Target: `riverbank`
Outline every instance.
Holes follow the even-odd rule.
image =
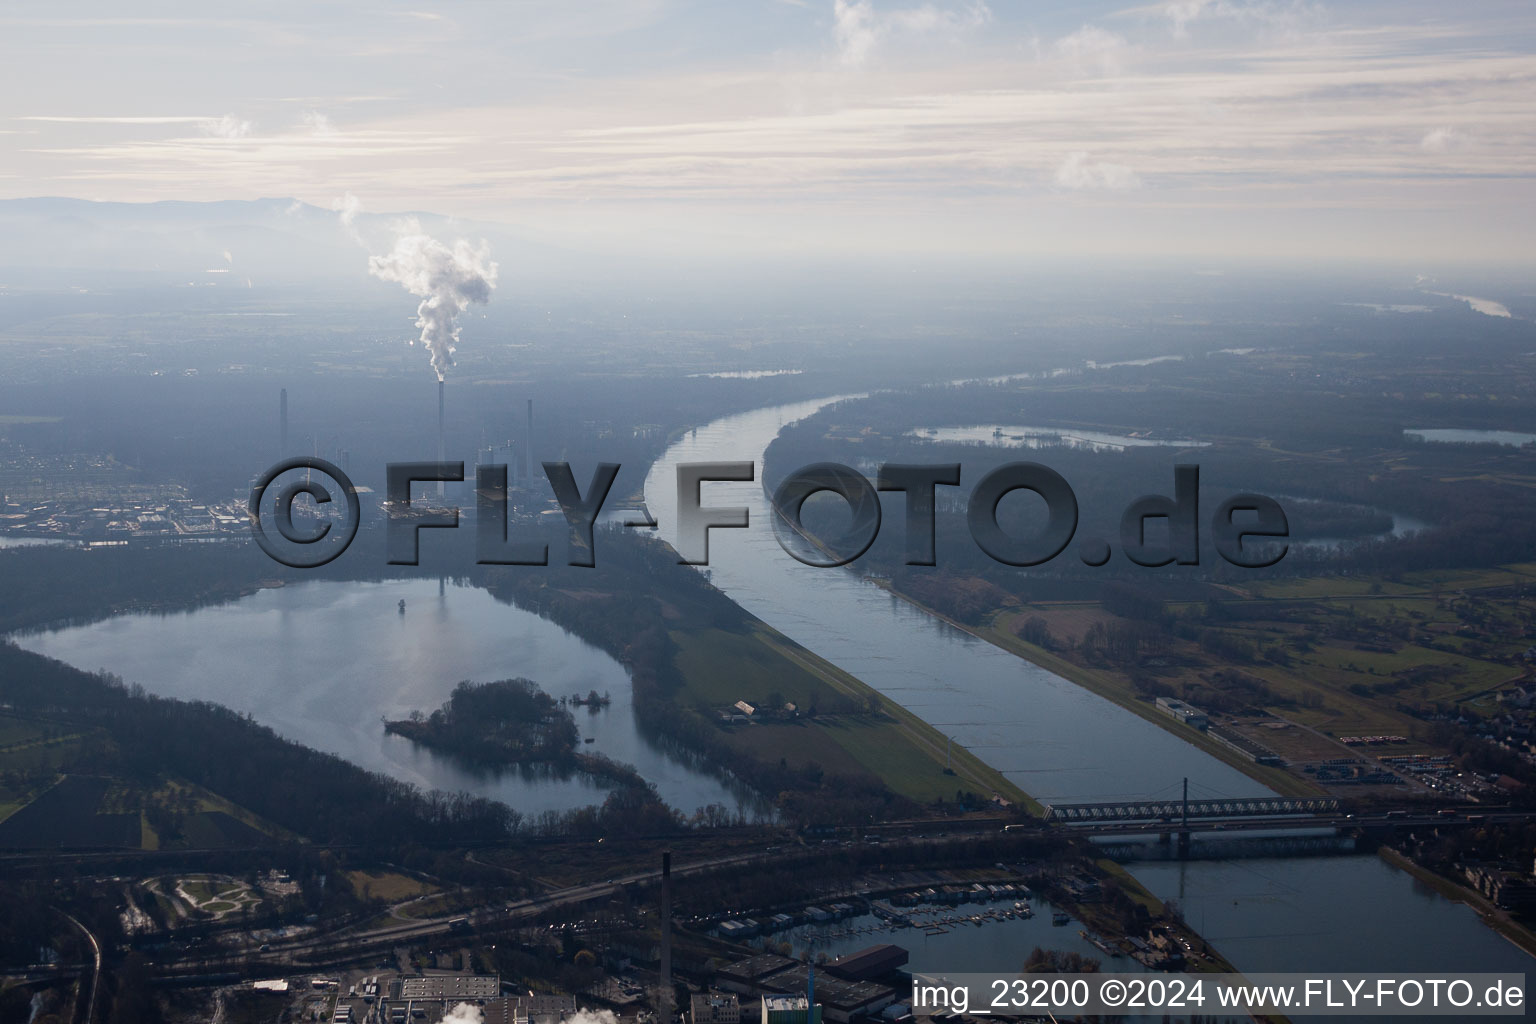
[[[537,578],[500,571],[488,572],[476,582],[501,599],[521,604],[623,662],[631,674],[637,721],[715,771],[724,771],[787,810],[783,794],[797,794],[800,812],[816,820],[837,820],[831,802],[853,795],[848,785],[827,789],[830,780],[875,787],[910,803],[896,814],[910,815],[919,807],[952,811],[961,796],[972,807],[991,798],[1038,813],[1038,805],[1000,772],[968,752],[950,747],[947,737],[852,674],[845,672],[739,607],[662,544],[621,534],[604,538],[605,556],[598,568],[575,570],[555,566]],[[820,807],[805,806],[807,794],[819,794]]]
[[[904,737],[919,747],[936,762],[946,762],[957,781],[980,787],[1012,805],[1021,806],[1034,816],[1043,815],[1043,805],[969,750],[954,744],[936,728],[897,703],[882,697],[874,688],[765,626],[768,631],[765,641],[785,657],[815,674],[834,689],[861,700],[870,695],[880,699],[882,712],[891,717]]]
[[[1478,914],[1483,923],[1526,953],[1536,958],[1536,934],[1510,918],[1507,912],[1495,906],[1479,893],[1429,869],[1396,850],[1383,845],[1378,851],[1381,858],[1388,863],[1434,889],[1445,899],[1466,905]]]
[[[994,626],[976,627],[957,620],[903,592],[884,579],[868,579],[888,593],[958,629],[1059,676],[1110,701],[1239,771],[1283,796],[1306,797],[1325,795],[1321,789],[1278,768],[1261,765],[1237,754],[1234,750],[1158,711],[1155,706],[1137,696],[1132,688],[1108,675],[1076,664]]]

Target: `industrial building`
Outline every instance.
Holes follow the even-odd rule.
[[[452,1000],[456,1002],[493,999],[500,996],[500,978],[494,975],[443,975],[439,976],[405,977],[401,979],[400,998],[404,1000]]]
[[[1209,718],[1203,711],[1179,699],[1166,697],[1157,697],[1156,705],[1161,711],[1195,729],[1204,730],[1209,726]]]
[[[894,987],[867,981],[844,980],[819,971],[815,975],[815,993],[818,1020],[823,1017],[834,1024],[845,1024],[852,1019],[875,1015],[896,1001],[897,991]],[[764,992],[775,992],[789,995],[799,993],[802,1004],[810,983],[809,968],[803,964],[797,964],[791,969],[774,974],[758,983]]]
[[[381,1024],[430,1024],[441,1019],[450,1008],[460,1003],[484,1004],[500,997],[500,977],[493,975],[432,975],[404,977],[390,983],[387,998],[381,1001],[378,1018]],[[365,987],[365,1002],[369,998]]]
[[[761,1024],[822,1024],[821,1003],[816,1005],[813,1012],[808,1012],[808,999],[802,996],[764,996],[761,1001]]]
[[[898,989],[890,983],[909,960],[908,950],[892,944],[880,944],[842,957],[815,973],[815,995],[818,1021],[822,1016],[833,1024],[843,1024],[856,1018],[876,1016],[897,1000]],[[738,994],[801,999],[802,1021],[804,996],[811,986],[810,967],[785,957],[764,953],[721,968],[716,972],[716,984],[722,989]]]
[[[716,984],[722,989],[744,995],[752,995],[759,991],[763,979],[796,966],[797,962],[789,958],[769,953],[763,953],[718,969],[716,973]]]
[[[710,992],[691,994],[689,1024],[740,1024],[741,1014],[739,999],[735,993]],[[488,1018],[484,1024],[494,1024]]]
[[[482,1008],[484,1024],[559,1024],[577,1013],[574,996],[564,995],[539,994],[511,996],[491,1000]]]
[[[889,943],[883,943],[839,957],[826,965],[825,971],[847,981],[873,981],[885,979],[906,965],[910,959],[907,949]]]

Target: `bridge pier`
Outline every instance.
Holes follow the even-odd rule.
[[[1183,860],[1187,860],[1190,854],[1191,834],[1189,830],[1181,830],[1178,834],[1178,845],[1177,849],[1179,859]]]

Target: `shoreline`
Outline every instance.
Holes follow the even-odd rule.
[[[892,586],[889,581],[865,576],[861,578],[917,609],[1001,650],[1062,678],[1132,713],[1241,772],[1251,779],[1271,788],[1283,796],[1319,796],[1322,791],[1280,769],[1260,765],[1238,755],[1223,745],[1155,710],[1145,702],[1127,698],[1122,688],[1094,679],[1091,671],[991,627],[975,627],[958,621]]]
[[[1448,901],[1464,905],[1479,916],[1482,923],[1530,956],[1536,957],[1536,934],[1508,917],[1507,913],[1489,903],[1485,897],[1470,888],[1424,866],[1389,846],[1378,846],[1377,854],[1382,860],[1432,888]]]

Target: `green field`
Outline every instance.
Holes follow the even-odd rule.
[[[138,817],[133,832],[133,846],[154,851],[168,846],[187,848],[225,848],[267,843],[270,839],[293,840],[295,836],[210,791],[182,780],[107,779],[98,805],[52,807],[42,820],[53,821],[60,814]],[[0,822],[6,821],[44,795],[55,790],[62,770],[75,764],[82,742],[99,740],[104,734],[100,729],[81,730],[69,723],[0,713]],[[177,809],[181,835],[165,839],[152,828],[144,811],[152,803]],[[24,845],[31,840],[28,831],[10,832],[8,841]],[[127,836],[127,827],[104,826],[116,840]],[[49,799],[56,802],[60,793],[76,792],[67,786]],[[82,817],[80,827],[86,827],[85,837],[93,833]]]
[[[731,743],[758,758],[800,765],[815,763],[831,773],[865,774],[877,777],[896,793],[925,804],[940,799],[953,800],[958,789],[1038,808],[1021,790],[969,752],[956,748],[952,756],[952,774],[945,771],[945,737],[915,716],[882,698],[878,714],[863,710],[867,701],[880,698],[870,687],[763,625],[741,635],[718,629],[673,631],[670,635],[678,650],[674,662],[684,687],[674,698],[681,704],[708,714],[743,700],[760,705],[771,693],[806,710],[817,708],[815,719],[732,726]]]
[[[1475,717],[1499,712],[1495,693],[1530,674],[1520,656],[1536,639],[1536,602],[1516,597],[1511,585],[1530,587],[1536,567],[1521,564],[1484,571],[1407,574],[1402,580],[1332,577],[1265,581],[1228,589],[1214,618],[1201,603],[1170,604],[1156,629],[1164,646],[1154,685],[1200,704],[1203,696],[1214,701],[1233,671],[1259,687],[1256,701],[1235,691],[1247,714],[1266,714],[1328,736],[1395,735],[1410,737],[1393,752],[1433,749],[1413,737],[1424,733],[1421,720],[1399,706],[1454,706]],[[1086,650],[1080,642],[1087,631],[1133,624],[1108,612],[1096,601],[1048,601],[1000,609],[982,626],[957,625],[1116,702],[1284,793],[1317,792],[1302,775],[1259,766],[1157,712],[1147,692],[1132,681],[1134,667]],[[1051,650],[1023,641],[1016,632],[1031,615],[1044,618],[1053,638]],[[1172,623],[1192,623],[1193,630],[1174,631]]]
[[[671,637],[679,649],[674,663],[685,683],[686,691],[679,701],[701,709],[728,706],[741,699],[760,705],[774,692],[803,708],[828,703],[837,691],[824,678],[793,661],[774,645],[764,629],[756,628],[745,635],[717,629],[672,631]]]
[[[366,891],[367,898],[391,903],[437,892],[437,887],[409,876],[394,872],[376,872],[355,870],[347,872],[346,876],[354,891],[362,899]]]

